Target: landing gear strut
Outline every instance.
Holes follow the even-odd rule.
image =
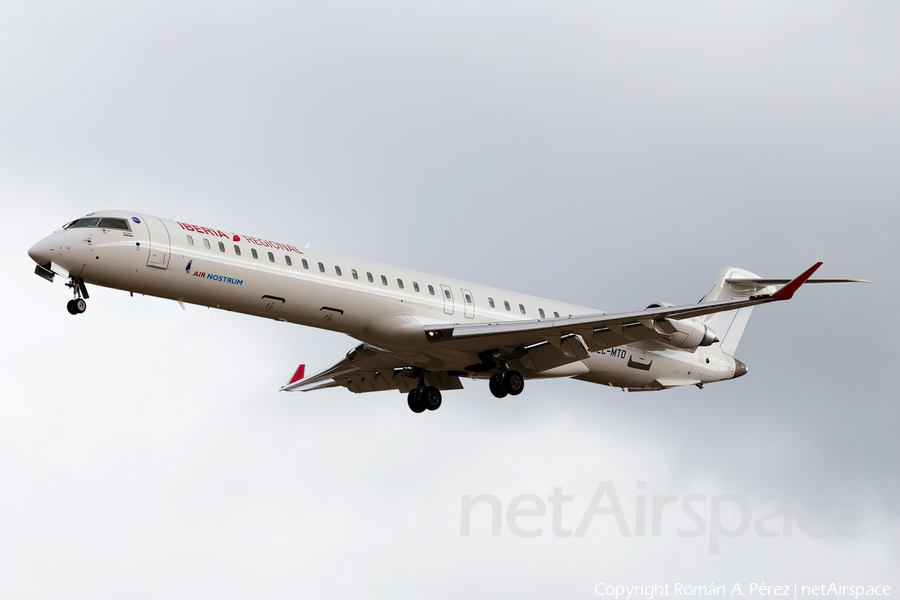
[[[84,313],[86,309],[86,301],[89,297],[88,292],[83,280],[75,277],[70,277],[70,280],[65,285],[73,289],[74,298],[67,303],[67,311],[73,315]]]
[[[493,395],[498,398],[502,398],[508,395],[518,396],[524,389],[524,379],[518,371],[512,370],[503,370],[491,376],[489,383],[490,390]]]
[[[433,386],[420,386],[411,390],[408,395],[408,405],[411,410],[416,413],[424,412],[426,409],[433,411],[438,409],[442,403],[442,396],[440,390]]]

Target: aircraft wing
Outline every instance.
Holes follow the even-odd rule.
[[[679,306],[671,306],[619,313],[604,313],[548,319],[487,323],[440,324],[424,326],[426,339],[434,345],[445,345],[461,351],[483,352],[493,348],[523,348],[546,342],[558,348],[576,335],[585,341],[590,350],[600,350],[674,333],[678,330],[669,319],[685,319],[790,299],[794,293],[823,263],[818,262],[799,276],[789,281],[775,293],[758,295]]]
[[[349,352],[344,359],[332,367],[311,377],[303,379],[303,364],[289,383],[282,387],[280,391],[310,391],[332,387],[342,386],[357,393],[395,389],[406,393],[418,385],[414,364],[406,359],[400,354],[366,344],[362,344]],[[463,389],[459,377],[443,372],[428,372],[425,376],[427,385],[432,385],[442,390],[453,389]]]
[[[443,390],[463,388],[458,376],[496,369],[495,360],[514,361],[516,367],[536,375],[559,366],[588,358],[591,352],[676,333],[680,330],[669,320],[680,320],[790,299],[820,266],[820,261],[793,280],[760,279],[741,281],[749,287],[760,290],[771,285],[784,284],[777,292],[678,306],[668,306],[635,311],[586,315],[559,318],[487,323],[453,323],[426,325],[422,329],[429,346],[421,352],[407,355],[363,344],[348,353],[346,358],[329,369],[304,380],[302,367],[281,391],[305,391],[342,386],[356,393],[394,389],[406,392],[418,386],[418,376],[424,374],[426,384]],[[455,370],[432,371],[422,359],[446,354],[448,350],[459,359],[471,361],[443,367]]]

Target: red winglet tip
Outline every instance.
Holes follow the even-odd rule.
[[[791,281],[771,296],[774,298],[781,299],[790,299],[799,287],[808,279],[812,276],[812,275],[823,263],[820,261],[815,264],[803,273]]]
[[[300,364],[290,381],[288,385],[292,384],[302,379],[303,379],[305,371],[305,364]]]

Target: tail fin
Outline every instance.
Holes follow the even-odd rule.
[[[759,279],[758,275],[742,269],[731,267],[726,267],[720,271],[711,290],[700,302],[705,302],[750,296],[759,293],[767,293],[772,290],[767,290],[758,283],[750,281],[740,282],[727,280],[750,280]],[[714,313],[703,318],[705,323],[717,336],[720,340],[718,346],[724,352],[733,356],[749,320],[753,307],[747,307],[734,311]]]

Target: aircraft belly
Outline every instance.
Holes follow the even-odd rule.
[[[593,353],[585,362],[591,371],[578,379],[619,387],[630,388],[640,388],[657,386],[657,379],[662,378],[671,379],[676,376],[676,367],[674,361],[665,355],[653,352],[649,352],[630,346],[626,346]]]

